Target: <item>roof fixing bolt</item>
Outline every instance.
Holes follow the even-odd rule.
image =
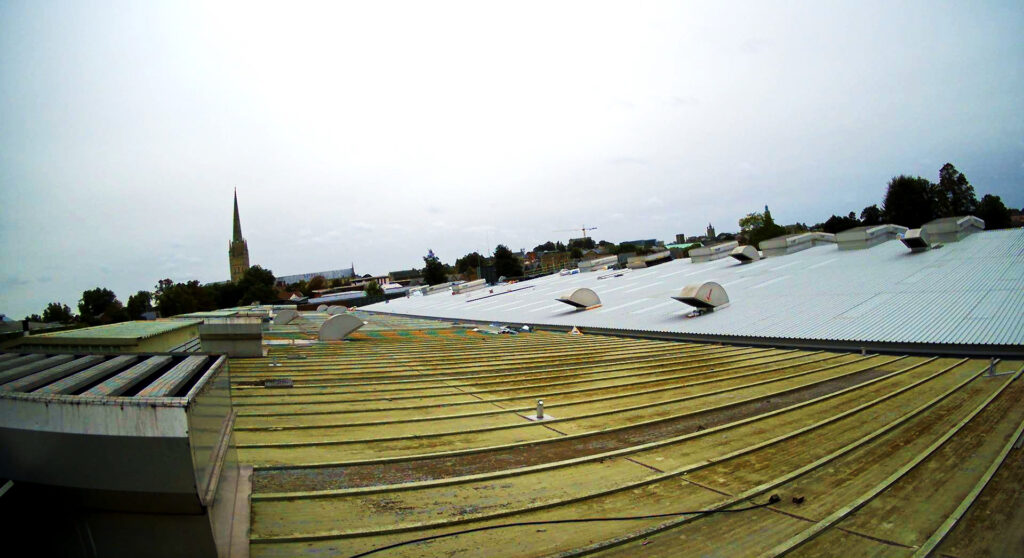
[[[537,414],[536,416],[537,420],[543,420],[544,416],[544,405],[543,400],[538,400],[537,403]]]
[[[990,360],[989,367],[988,366],[987,376],[995,376],[996,374],[995,370],[996,360],[993,356]]]
[[[865,347],[861,347],[861,354],[862,356],[866,356],[866,349]]]

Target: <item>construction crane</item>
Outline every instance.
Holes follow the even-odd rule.
[[[577,229],[568,229],[553,231],[556,232],[570,232],[581,231],[582,235],[582,238],[587,238],[587,231],[594,230],[598,227],[586,227],[585,225],[581,225],[581,227]]]

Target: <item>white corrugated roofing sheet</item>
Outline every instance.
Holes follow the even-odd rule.
[[[864,250],[841,251],[834,245],[819,246],[798,253],[742,264],[731,258],[702,263],[678,260],[647,269],[634,270],[617,278],[597,279],[608,272],[595,272],[565,276],[555,275],[513,285],[493,287],[494,297],[486,290],[461,295],[441,294],[396,300],[366,307],[376,311],[456,319],[533,323],[719,335],[849,341],[1019,345],[1024,344],[1024,229],[982,232],[926,252],[913,254],[896,239]],[[726,288],[731,306],[697,318],[686,318],[692,308],[669,298],[686,284],[715,280]],[[580,313],[554,299],[579,286],[591,288],[602,298],[602,307]]]

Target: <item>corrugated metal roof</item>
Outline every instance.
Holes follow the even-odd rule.
[[[77,401],[100,404],[105,398],[120,401],[128,398],[163,397],[185,397],[184,388],[214,368],[220,367],[226,361],[226,357],[198,355],[89,355],[81,356],[36,354],[33,367],[23,365],[5,370],[0,376],[0,400]],[[125,395],[131,388],[140,388],[136,395]],[[17,353],[0,353],[0,355],[17,355]],[[14,362],[18,358],[5,361]]]
[[[55,338],[86,341],[95,340],[128,339],[141,340],[184,328],[200,324],[202,320],[177,320],[139,321],[132,321],[37,335],[31,339],[36,340],[42,338]]]
[[[695,264],[683,259],[613,278],[599,279],[600,273],[545,277],[502,289],[524,289],[470,303],[469,296],[444,294],[395,300],[366,307],[373,311],[446,318],[584,326],[683,333],[842,341],[992,345],[1021,345],[1024,335],[1024,228],[977,233],[939,249],[913,254],[897,241],[889,241],[865,250],[841,251],[834,245],[818,246],[798,253],[742,265],[731,258]],[[731,306],[698,318],[686,318],[692,308],[668,299],[686,284],[715,280],[727,289]],[[553,300],[561,294],[579,287],[593,288],[601,298],[603,307],[579,313]]]
[[[903,555],[937,546],[939,555],[1021,555],[1020,518],[999,511],[1015,508],[1021,459],[1010,451],[1024,428],[1022,361],[1000,361],[989,375],[990,360],[835,353],[538,332],[513,335],[425,335],[421,333],[352,343],[273,346],[269,357],[231,360],[236,447],[241,461],[255,465],[251,540],[253,556],[354,555],[382,550],[381,556],[665,556],[776,556],[795,548],[795,555]],[[829,311],[840,312],[856,306],[854,299],[837,297]],[[284,379],[290,388],[268,390]],[[769,509],[747,507],[769,501]]]

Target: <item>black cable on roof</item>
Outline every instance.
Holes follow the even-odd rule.
[[[501,524],[479,527],[413,539],[388,545],[350,556],[350,558],[360,558],[398,547],[449,537],[477,532],[511,527],[593,522],[623,521],[653,519],[686,515],[745,512],[766,507],[780,501],[781,497],[776,494],[772,494],[767,502],[742,508],[730,509],[702,510],[686,511],[636,516],[603,517],[519,522]]]

